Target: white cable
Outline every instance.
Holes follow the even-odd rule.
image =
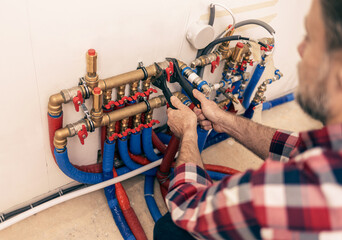
[[[229,12],[229,13],[231,16],[233,20],[233,23],[229,29],[225,31],[221,34],[220,35],[219,37],[225,34],[230,31],[234,28],[235,28],[236,20],[235,16],[232,11],[232,10],[225,6],[217,3],[211,3],[210,6],[211,8],[214,5],[218,6],[224,9]]]
[[[102,189],[106,187],[123,181],[138,175],[146,171],[156,167],[160,165],[162,161],[162,158],[156,161],[139,168],[130,172],[114,178],[94,185],[84,188],[80,190],[69,193],[32,208],[5,221],[0,224],[0,231],[8,227],[29,217],[37,213],[64,202],[86,194]],[[175,157],[179,154],[177,153]]]

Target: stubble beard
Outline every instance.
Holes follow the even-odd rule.
[[[311,117],[320,121],[324,124],[326,124],[329,112],[328,109],[328,104],[327,83],[326,81],[328,77],[329,71],[329,66],[326,61],[321,67],[316,76],[316,79],[312,79],[312,84],[309,86],[301,86],[300,82],[304,82],[299,79],[299,85],[298,90],[296,93],[296,99],[303,111],[310,115]],[[303,78],[305,74],[300,74],[300,71],[303,71],[303,69],[299,69],[301,65],[298,63],[298,68],[299,78]],[[310,91],[306,90],[305,87],[310,88],[314,88]]]

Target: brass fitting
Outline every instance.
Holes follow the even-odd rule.
[[[147,124],[151,122],[152,121],[153,111],[154,110],[151,110],[145,114],[145,124]]]
[[[216,60],[218,56],[222,59],[222,55],[216,52],[215,52],[202,56],[198,57],[198,58],[191,62],[190,66],[192,67],[190,68],[196,68],[194,67],[200,66],[202,67],[207,65]]]
[[[51,96],[50,95],[48,106],[48,111],[50,115],[55,116],[59,116],[62,111],[62,104],[65,101],[61,93],[58,93]]]
[[[133,96],[138,92],[138,89],[140,80],[133,82],[130,84],[130,95]]]
[[[105,92],[104,90],[103,97],[103,104],[106,105],[111,101],[112,97],[112,90],[106,90]]]
[[[228,42],[224,42],[221,44],[220,45],[218,49],[218,53],[219,51],[224,59],[227,59],[231,56],[232,52],[229,48],[230,42],[231,41],[226,41]],[[232,30],[226,33],[224,37],[227,37],[232,36],[235,30],[236,29],[232,29]],[[230,26],[228,26],[227,29],[228,30]]]
[[[82,125],[85,125],[88,131],[90,128],[88,121],[89,120],[83,119],[82,119],[75,123],[69,124],[66,127],[59,129],[55,132],[54,141],[54,145],[56,149],[64,149],[64,148],[67,144],[67,137],[72,137],[76,135],[81,129],[82,131]]]
[[[87,73],[85,76],[85,82],[86,82],[88,87],[92,89],[89,90],[91,90],[98,86],[99,79],[97,73],[96,74],[97,68],[97,54],[95,50],[93,49],[89,49],[86,54],[86,59]]]
[[[133,128],[134,128],[138,127],[141,123],[141,114],[138,114],[134,116],[133,119]]]
[[[188,106],[192,103],[191,102],[188,97],[180,92],[176,92],[172,94],[177,97],[181,102],[187,106]]]
[[[107,137],[112,136],[113,133],[115,133],[115,130],[116,122],[113,122],[109,124],[107,128]]]
[[[125,95],[125,89],[126,85],[122,85],[118,87],[117,90],[117,100],[121,100]]]
[[[95,77],[91,77],[87,75],[85,77],[85,81],[87,84],[87,85],[90,89],[91,90],[98,86],[99,80],[99,78],[97,74]],[[105,89],[100,88],[103,90]]]
[[[69,89],[65,89],[58,93],[51,96],[50,95],[48,106],[48,111],[51,115],[56,116],[58,116],[62,111],[62,103],[67,103],[73,100],[74,97],[77,96],[77,92],[80,91],[83,97],[86,95],[85,92],[85,90],[83,86],[77,86]]]
[[[121,133],[125,132],[128,128],[129,118],[124,118],[126,119],[122,119],[121,122],[121,130],[120,128]]]
[[[142,82],[142,90],[143,92],[147,91],[150,87],[151,83],[151,77],[148,78]]]
[[[222,109],[225,109],[223,108],[231,102],[231,100],[230,99],[226,99],[222,101],[218,103],[217,102],[217,106]]]
[[[93,49],[89,49],[86,54],[86,59],[87,75],[90,77],[94,77],[96,76],[97,68],[97,54],[95,50]]]
[[[101,123],[103,115],[103,108],[102,110],[103,99],[102,97],[103,93],[101,89],[97,87],[92,91],[93,97],[93,107],[91,113],[91,117],[95,125],[95,126],[99,126]]]
[[[244,48],[245,45],[244,44],[239,42],[235,47],[234,50],[232,57],[232,59],[233,61],[238,63],[239,62],[241,61]]]

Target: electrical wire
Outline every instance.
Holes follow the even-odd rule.
[[[226,10],[231,16],[233,20],[233,24],[229,27],[230,28],[226,30],[220,34],[217,38],[218,38],[235,28],[236,22],[236,18],[232,11],[232,10],[225,6],[217,3],[212,3],[211,2],[210,7],[214,6],[218,6]]]
[[[0,224],[0,231],[8,227],[29,217],[35,214],[54,206],[64,202],[78,197],[98,190],[106,187],[123,181],[138,175],[151,169],[155,168],[161,164],[162,158],[157,161],[153,162],[138,169],[132,171],[121,176],[87,187],[80,190],[76,191],[66,194],[47,202],[40,205],[13,217],[1,223]]]

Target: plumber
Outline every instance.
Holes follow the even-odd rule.
[[[302,61],[298,65],[299,82],[297,100],[300,105],[309,115],[321,121],[324,125],[323,129],[304,132],[298,134],[267,127],[219,109],[214,102],[208,100],[198,91],[194,89],[194,95],[201,103],[201,109],[197,109],[193,112],[179,101],[175,96],[170,99],[177,110],[168,109],[168,123],[173,133],[181,139],[181,146],[166,201],[171,214],[167,214],[157,222],[154,231],[154,239],[327,239],[342,239],[342,0],[313,0],[310,11],[305,20],[307,34],[298,49]],[[258,170],[251,170],[225,178],[214,184],[203,167],[203,163],[197,145],[197,137],[196,126],[198,121],[205,130],[213,129],[217,132],[225,132],[266,161]]]

